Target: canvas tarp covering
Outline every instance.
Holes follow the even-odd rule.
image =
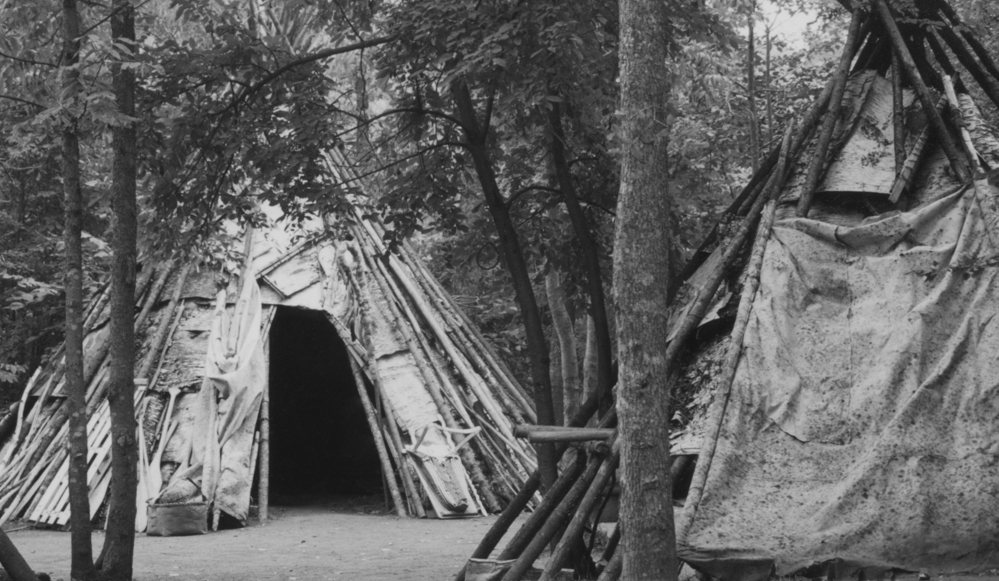
[[[714,452],[700,459],[710,467],[695,476],[690,499],[701,489],[700,502],[688,502],[678,521],[680,557],[711,574],[726,579],[752,580],[798,572],[837,575],[876,574],[892,568],[938,573],[979,571],[999,567],[999,353],[999,303],[996,190],[983,181],[909,212],[884,215],[850,228],[805,219],[779,220],[771,233],[739,365],[723,413],[708,422],[707,437],[717,437]]]

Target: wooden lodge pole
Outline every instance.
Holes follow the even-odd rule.
[[[955,55],[997,107],[999,107],[999,80],[986,72],[961,38],[950,26],[944,26],[939,29],[931,26],[930,31],[935,36],[940,35]]]
[[[763,212],[763,217],[756,236],[747,268],[747,276],[743,288],[733,329],[729,336],[729,342],[719,384],[721,387],[709,410],[704,449],[699,459],[695,475],[683,510],[676,519],[676,538],[679,542],[684,538],[693,518],[703,490],[703,483],[712,461],[717,439],[716,434],[720,427],[727,405],[729,389],[735,376],[742,349],[742,345],[754,301],[759,285],[763,259],[776,211],[776,201],[769,201]]]
[[[903,68],[919,99],[939,142],[951,165],[958,180],[965,183],[970,177],[968,169],[960,155],[957,147],[942,117],[939,113],[926,85],[900,32],[889,7],[884,0],[873,0],[874,8],[890,37],[894,50],[898,55]]]
[[[834,77],[835,81],[829,103],[808,170],[803,188],[798,203],[796,215],[800,217],[807,217],[810,208],[821,177],[827,162],[827,155],[831,139],[840,115],[840,110],[852,59],[852,48],[856,41],[859,32],[862,13],[860,9],[854,9],[845,47],[841,55],[839,65]]]
[[[503,577],[501,581],[520,581],[524,575],[548,545],[565,525],[583,498],[604,462],[604,458],[594,456],[590,458],[586,468],[567,493],[548,517],[540,529]]]
[[[360,368],[353,357],[348,357],[356,386],[376,447],[381,465],[383,475],[388,485],[391,496],[397,515],[403,517],[407,516],[407,512],[393,474],[392,468],[386,448],[380,423],[376,417],[373,407],[367,393],[363,375]],[[404,468],[400,463],[400,471]]]
[[[536,423],[531,417],[536,417],[532,409],[524,406],[516,394],[516,389],[508,385],[508,381],[501,373],[496,365],[490,364],[486,359],[489,355],[476,346],[460,320],[451,309],[446,297],[446,292],[431,284],[431,278],[425,275],[424,271],[416,267],[413,259],[404,252],[399,252],[403,266],[409,270],[410,277],[432,302],[440,315],[442,324],[459,349],[467,357],[469,365],[484,378],[487,390],[517,423],[529,422]]]
[[[945,94],[951,109],[960,120],[959,129],[962,139],[962,144],[970,166],[973,175],[976,175],[980,169],[977,152],[970,133],[964,121],[952,78],[948,75],[944,74],[942,80],[945,90]]]
[[[270,374],[271,364],[270,359],[271,351],[269,325],[268,332],[263,338],[264,357],[267,368],[267,373],[261,401],[259,426],[260,438],[258,467],[259,465],[258,490],[258,522],[265,525],[269,516],[269,491],[270,469]],[[276,306],[271,317],[276,316]]]
[[[490,343],[482,336],[481,332],[464,311],[457,304],[454,299],[432,275],[426,267],[411,255],[415,254],[408,242],[404,242],[403,247],[406,252],[402,253],[403,257],[409,261],[411,268],[416,267],[418,271],[431,287],[435,288],[439,297],[450,307],[451,314],[457,317],[457,328],[464,331],[485,356],[486,360],[493,366],[498,376],[506,386],[511,395],[519,404],[528,420],[536,424],[536,415],[533,404],[528,394],[515,378],[512,372]]]
[[[416,319],[398,288],[389,277],[382,263],[361,249],[361,254],[367,268],[379,283],[396,296],[406,313],[405,318],[400,311],[400,306],[390,299],[388,303],[397,327],[401,332],[427,387],[428,392],[440,412],[446,426],[452,429],[461,429],[455,420],[443,398],[441,385],[447,380],[442,372],[433,367],[433,358],[428,345],[421,341],[420,333],[414,331],[409,325],[417,326]],[[488,510],[495,512],[500,509],[500,504],[492,490],[478,460],[470,449],[463,447],[457,451],[464,465],[468,467],[473,482],[477,487]],[[453,407],[466,422],[469,428],[475,426],[459,401],[455,401]],[[426,361],[419,354],[425,353]],[[381,402],[380,392],[376,391]],[[448,385],[449,389],[454,390],[453,386]],[[357,232],[354,238],[360,238]]]
[[[382,419],[384,416],[382,398],[379,391],[375,389],[375,418],[378,425],[378,432],[372,434],[375,437],[382,433]],[[390,475],[382,468],[382,483],[384,500],[386,511],[391,507],[391,497],[388,485],[388,479]]]
[[[553,510],[562,500],[580,476],[586,466],[586,455],[581,451],[577,451],[576,457],[569,466],[564,469],[552,487],[545,495],[542,501],[526,520],[497,558],[499,560],[517,559],[544,524]]]
[[[900,60],[896,52],[892,50],[892,73],[893,95],[893,141],[895,161],[895,171],[897,176],[902,170],[906,160],[906,131],[904,115],[904,107],[903,78]]]
[[[774,169],[785,154],[783,146],[777,146],[763,162],[758,170],[725,212],[728,215],[746,216],[750,214],[756,200],[765,188]],[[794,159],[814,129],[828,105],[835,85],[835,79],[831,79],[800,124],[799,129],[793,140],[789,151],[786,155],[787,159]],[[718,239],[718,225],[716,224],[686,264],[677,279],[678,286],[690,278],[711,254],[710,248]],[[855,43],[850,49],[854,55],[859,47]]]
[[[579,504],[559,542],[552,554],[539,581],[552,581],[569,558],[570,554],[576,543],[577,538],[581,538],[585,526],[593,509],[600,498],[608,482],[614,474],[619,462],[620,454],[620,440],[613,443],[610,455],[604,459],[597,473]]]
[[[376,382],[374,386],[382,392],[383,405],[388,431],[395,449],[399,470],[416,514],[421,518],[426,518],[426,513],[406,460],[406,452],[403,446],[399,427],[391,403],[388,399],[380,382]]]
[[[401,262],[395,256],[388,254],[388,262],[390,267],[416,307],[422,313],[427,324],[433,331],[439,342],[466,383],[483,405],[487,413],[493,420],[499,430],[511,440],[514,440],[509,419],[499,409],[498,403],[486,387],[480,384],[479,377],[471,371],[463,356],[459,354],[457,348],[451,338],[444,329],[416,286],[405,271]],[[362,223],[372,239],[377,236],[370,224]]]
[[[968,26],[963,22],[959,15],[949,3],[945,1],[936,2],[940,10],[957,28],[952,28],[949,30],[959,30],[961,35],[981,61],[983,66],[988,74],[995,78],[999,79],[999,65],[996,64],[988,50],[970,30]]]
[[[471,558],[487,558],[511,526],[533,497],[540,487],[540,471],[536,469],[532,473],[517,494],[506,507],[472,553]],[[587,397],[581,405],[575,417],[569,422],[569,426],[585,426],[598,409],[598,398],[596,392]],[[616,423],[616,414],[611,411],[601,421],[601,427],[608,427]],[[465,581],[467,562],[454,577],[452,581]],[[567,448],[564,444],[556,444],[556,461],[560,458]]]

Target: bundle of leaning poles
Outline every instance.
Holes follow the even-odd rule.
[[[63,470],[68,453],[64,444],[68,429],[70,406],[68,399],[57,395],[65,385],[65,365],[64,346],[60,346],[50,363],[39,368],[29,380],[21,398],[0,423],[0,439],[9,438],[0,458],[0,524],[18,516],[34,514],[43,498],[42,494]],[[102,325],[108,316],[110,290],[106,284],[91,301],[84,318],[84,378],[86,385],[86,408],[89,418],[88,429],[108,418],[106,396],[110,383],[109,337],[107,333],[92,332]],[[146,328],[152,312],[171,277],[179,279],[168,305],[171,314],[181,302],[180,290],[189,270],[188,266],[178,269],[173,262],[169,261],[142,269],[136,281],[136,304],[135,329],[138,334]],[[142,395],[151,372],[155,381],[154,367],[168,337],[168,329],[174,316],[161,316],[154,330],[150,348],[138,362],[136,401]],[[27,410],[27,397],[34,392],[38,395],[37,403]],[[105,487],[111,471],[99,475],[99,488]]]
[[[562,473],[545,493],[540,504],[525,520],[494,560],[512,562],[502,577],[502,581],[516,581],[524,578],[547,547],[556,543],[539,578],[550,581],[568,564],[579,547],[584,546],[592,550],[596,535],[596,525],[614,489],[615,474],[618,467],[621,443],[618,436],[616,409],[612,407],[597,423],[597,427],[585,427],[597,411],[597,397],[594,393],[584,401],[575,417],[564,427],[542,426],[518,426],[517,435],[534,443],[555,442]],[[724,277],[738,262],[745,244],[755,229],[758,233],[749,268],[757,273],[747,277],[740,305],[740,319],[732,335],[732,345],[740,345],[748,315],[747,295],[755,295],[763,244],[768,233],[776,205],[774,198],[787,176],[788,151],[791,144],[789,131],[767,178],[754,180],[733,205],[732,212],[738,212],[740,206],[746,206],[740,222],[729,240],[721,245],[723,259],[691,298],[691,308],[666,352],[667,363],[672,369],[694,334]],[[540,472],[536,471],[502,513],[471,555],[472,560],[488,558],[540,486]],[[619,567],[620,559],[614,559],[623,530],[618,522],[608,540],[595,572],[603,578],[614,579],[614,567]],[[689,464],[690,456],[679,456],[671,463],[670,477],[673,481]],[[465,581],[468,564],[455,575],[455,581]],[[734,375],[734,364],[727,358],[727,373]],[[585,543],[584,534],[590,530],[590,541]],[[761,216],[767,219],[756,229]]]

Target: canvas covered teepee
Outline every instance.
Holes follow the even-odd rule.
[[[870,578],[903,571],[943,574],[989,571],[999,566],[999,490],[999,253],[999,187],[999,141],[985,123],[961,75],[968,74],[992,103],[999,107],[999,68],[945,0],[853,1],[853,21],[840,66],[810,113],[794,126],[729,209],[726,227],[716,228],[689,263],[670,319],[672,343],[665,357],[679,372],[671,447],[678,555],[688,564],[717,578],[753,581],[775,575]],[[505,549],[488,560],[499,536],[492,530],[458,578],[520,580],[547,544],[561,538],[541,577],[550,580],[566,565],[575,540],[596,517],[618,456],[612,435],[584,459],[586,468],[569,469]],[[620,575],[619,527],[599,563],[602,581]]]
[[[317,220],[300,228],[279,224],[241,234],[231,255],[243,259],[241,275],[225,281],[215,272],[167,262],[144,265],[138,278],[136,316],[138,350],[136,403],[140,442],[138,530],[144,529],[145,505],[206,503],[216,527],[223,514],[245,525],[255,486],[262,511],[266,510],[269,478],[282,459],[270,451],[270,430],[293,432],[296,422],[345,422],[370,435],[370,463],[382,469],[386,491],[399,515],[452,517],[499,511],[537,466],[533,448],[513,438],[513,424],[534,421],[534,411],[521,386],[469,319],[423,265],[408,243],[389,250],[379,223],[356,212],[332,222]],[[17,517],[56,526],[68,523],[66,416],[60,351],[30,379],[16,411],[16,425],[0,451],[0,506],[3,521]],[[107,357],[108,310],[106,290],[91,301],[86,319],[85,368],[89,422],[91,513],[96,516],[105,499],[110,477]],[[308,401],[298,403],[297,412],[311,414],[277,427],[273,401],[312,397],[302,390],[290,397],[275,390],[295,388],[276,373],[289,348],[272,340],[291,341],[307,327],[325,329],[337,348],[300,339],[291,349],[308,352],[325,363],[331,389],[340,382],[338,400],[320,399],[328,409],[310,410]],[[319,463],[310,447],[339,447],[349,458],[354,441],[317,441],[300,444],[293,464]],[[271,332],[284,317],[287,321],[280,336]]]

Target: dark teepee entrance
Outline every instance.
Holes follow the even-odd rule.
[[[381,495],[381,475],[378,455],[355,384],[345,346],[333,326],[321,312],[279,306],[270,334],[271,496],[273,504],[297,504],[328,501],[336,497],[352,495]]]

